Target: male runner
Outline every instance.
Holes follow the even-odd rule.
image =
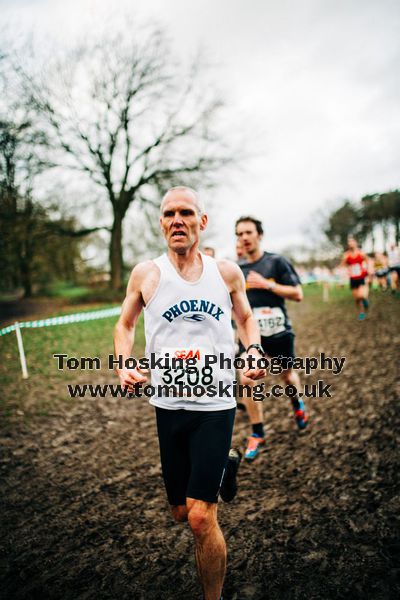
[[[396,293],[397,290],[400,289],[400,249],[395,243],[391,243],[389,247],[388,254],[388,263],[390,275],[391,285],[391,289],[392,293]]]
[[[236,263],[239,265],[243,264],[247,262],[246,257],[241,240],[237,239],[236,244]]]
[[[209,246],[204,246],[203,250],[203,254],[207,255],[205,256],[211,256],[209,257],[215,258],[215,250],[213,247]]]
[[[386,291],[388,287],[388,260],[384,253],[376,251],[374,254],[373,263],[373,273],[377,280],[379,288],[383,291]]]
[[[265,252],[261,249],[261,242],[263,235],[263,229],[261,221],[249,216],[238,218],[235,226],[237,238],[241,243],[247,259],[247,263],[239,265],[246,279],[247,296],[260,329],[262,346],[267,356],[272,357],[281,357],[286,361],[295,357],[294,342],[294,333],[285,306],[285,299],[301,302],[303,296],[299,277],[290,263],[284,258],[277,254]],[[262,404],[250,398],[240,399],[246,406],[253,432],[248,441],[245,457],[249,462],[257,457],[261,445],[265,443]],[[296,394],[291,400],[297,426],[301,430],[306,428],[308,420],[303,401]],[[299,374],[287,364],[281,375],[285,385],[291,384],[299,390],[300,384]],[[243,383],[252,384],[243,373],[241,378]]]
[[[247,262],[241,241],[237,238],[235,247],[236,253],[236,264],[241,265]],[[241,354],[240,349],[240,343],[239,334],[235,323],[233,320],[232,325],[234,330],[235,340],[235,355],[238,356]],[[237,409],[242,411],[246,411],[246,405],[239,401],[237,403]]]
[[[366,311],[369,309],[368,294],[369,289],[366,283],[366,279],[368,275],[368,268],[367,257],[358,246],[357,242],[354,238],[350,237],[348,239],[348,248],[343,255],[343,258],[341,264],[347,267],[348,271],[350,287],[359,313],[358,317],[361,322],[366,318]]]
[[[143,308],[144,313],[147,356],[155,355],[157,359],[169,356],[196,356],[198,361],[196,369],[161,369],[152,371],[152,385],[184,383],[190,385],[201,384],[231,384],[234,379],[234,369],[219,370],[202,365],[204,354],[223,354],[233,360],[233,335],[231,323],[231,308],[243,332],[249,355],[260,358],[258,329],[246,297],[243,275],[238,266],[229,261],[217,261],[199,252],[200,232],[206,228],[207,216],[196,192],[188,187],[175,187],[167,192],[161,203],[160,225],[168,246],[168,252],[154,260],[138,264],[132,271],[121,315],[115,330],[115,353],[125,358],[130,356],[137,320]],[[205,599],[218,600],[221,596],[226,564],[226,545],[217,520],[217,505],[219,489],[228,460],[236,403],[234,396],[197,397],[187,392],[180,397],[158,390],[149,402],[155,406],[162,468],[168,499],[176,522],[188,521],[194,536],[196,561]],[[131,389],[137,384],[146,382],[146,374],[139,369],[118,369],[121,384]],[[255,367],[246,371],[245,376],[251,380],[263,377],[266,372]]]

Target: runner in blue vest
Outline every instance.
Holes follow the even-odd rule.
[[[262,222],[253,217],[245,216],[238,219],[235,226],[236,235],[246,255],[246,263],[239,263],[246,280],[246,291],[255,318],[258,322],[261,336],[261,343],[267,357],[282,357],[283,361],[295,357],[294,342],[295,335],[285,305],[285,300],[301,301],[303,296],[299,277],[291,264],[283,257],[277,254],[266,252],[261,249],[261,242],[263,235]],[[248,442],[245,457],[249,462],[257,457],[261,445],[265,444],[265,436],[262,403],[243,397],[240,401],[245,404],[253,430]],[[306,428],[308,419],[302,399],[295,395],[290,398],[297,426],[301,431]],[[284,383],[293,385],[298,391],[300,388],[299,373],[288,367],[281,372]],[[242,376],[242,383],[254,384]],[[241,345],[240,353],[245,349]]]

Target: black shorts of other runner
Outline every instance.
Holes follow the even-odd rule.
[[[271,358],[277,357],[288,358],[295,358],[295,348],[294,343],[295,335],[291,332],[277,338],[275,337],[261,337],[261,344],[266,355]],[[246,350],[240,343],[238,357]]]
[[[361,286],[364,285],[365,285],[365,279],[364,277],[362,278],[350,278],[350,289],[356,289]]]
[[[219,491],[227,462],[230,448],[236,408],[217,411],[206,411],[170,410],[156,407],[156,414],[162,470],[168,500],[171,505],[185,505],[188,497],[211,503],[217,503]]]
[[[375,276],[379,278],[384,277],[388,275],[389,271],[389,270],[385,268],[383,269],[379,269],[375,271]]]
[[[396,272],[400,280],[400,266],[392,266],[394,267],[389,267],[389,272],[394,272],[392,271]]]

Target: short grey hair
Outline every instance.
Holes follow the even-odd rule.
[[[188,186],[174,186],[167,191],[164,195],[161,202],[160,208],[160,212],[162,212],[162,207],[166,197],[170,192],[177,191],[187,191],[191,193],[194,197],[197,210],[200,217],[205,213],[205,206],[204,202],[197,191],[192,188]]]

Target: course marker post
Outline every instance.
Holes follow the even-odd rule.
[[[27,379],[28,378],[28,374],[25,355],[24,350],[22,337],[19,324],[17,321],[15,324],[15,328],[17,339],[19,353],[23,379]]]
[[[323,281],[322,285],[323,287],[323,300],[324,302],[328,302],[329,300],[329,282],[327,281]]]

